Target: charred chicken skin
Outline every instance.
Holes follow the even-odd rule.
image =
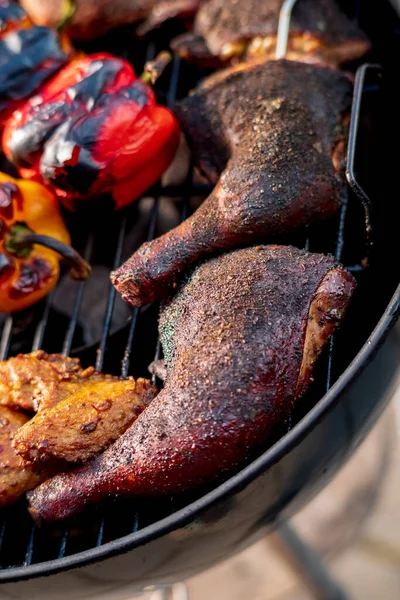
[[[60,474],[28,493],[31,513],[38,523],[51,522],[72,516],[91,504],[111,495],[124,496],[175,493],[216,480],[233,472],[266,446],[277,426],[288,418],[294,404],[307,388],[314,363],[331,334],[342,319],[355,285],[353,277],[331,257],[310,253],[290,247],[260,246],[240,250],[215,258],[198,266],[188,280],[161,310],[160,330],[167,371],[165,386],[156,398],[119,440],[90,462],[68,473]]]
[[[342,193],[345,188],[343,163],[347,134],[347,119],[351,104],[352,84],[346,75],[331,67],[311,65],[283,60],[251,65],[245,64],[210,77],[190,96],[177,105],[176,112],[199,167],[209,180],[217,185],[211,194],[190,218],[161,237],[141,246],[128,261],[111,274],[112,281],[125,301],[135,306],[143,305],[163,296],[187,266],[207,255],[265,239],[269,236],[292,231],[333,215],[340,206]]]
[[[87,40],[95,38],[106,33],[116,27],[130,24],[145,20],[142,30],[148,30],[159,25],[170,18],[193,16],[201,0],[64,0],[21,0],[22,5],[36,24],[53,27],[58,25],[69,17],[68,30],[69,35],[74,39]]]
[[[183,34],[173,41],[172,48],[184,58],[215,66],[234,60],[251,59],[261,57],[274,58],[275,54],[279,16],[283,0],[249,0],[245,3],[234,0],[208,0],[200,7],[195,19],[193,33]],[[336,65],[359,58],[370,49],[370,43],[365,35],[340,9],[334,0],[301,0],[295,4],[292,13],[286,58],[309,62],[328,62]]]
[[[12,438],[15,432],[27,422],[29,418],[25,413],[15,411],[5,406],[0,406],[0,507],[15,502],[28,490],[36,486],[46,478],[46,472],[41,468],[36,468],[26,464],[17,454],[12,447]]]
[[[68,462],[76,462],[85,461],[92,457],[117,439],[133,422],[154,397],[157,391],[148,380],[131,378],[121,381],[116,377],[106,376],[99,380],[91,378],[80,384],[78,391],[60,402],[56,406],[41,411],[15,433],[13,440],[13,449],[26,460],[33,462],[47,462],[61,459]]]

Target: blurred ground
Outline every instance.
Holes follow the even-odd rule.
[[[330,561],[331,570],[342,583],[352,600],[400,600],[400,388],[391,405],[368,438],[337,477],[304,509],[295,518],[292,523],[308,542]],[[275,537],[270,536],[233,558],[191,579],[186,582],[191,600],[307,600],[311,597],[279,554]],[[174,600],[185,600],[186,594],[178,587],[175,591]],[[162,599],[161,593],[154,593],[150,600]]]

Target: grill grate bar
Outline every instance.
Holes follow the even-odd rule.
[[[364,271],[366,269],[361,265],[354,265],[350,266],[346,266],[346,269],[351,273],[359,273]]]
[[[181,187],[181,193],[183,200],[179,221],[181,223],[188,217],[190,205],[190,198],[193,191],[192,181],[193,177],[193,162],[191,161],[189,166],[188,173],[186,180],[183,186],[183,191]],[[153,361],[159,360],[161,356],[161,343],[159,337],[157,337],[156,349]],[[153,373],[152,378],[153,384],[156,384],[157,376]],[[180,65],[180,61],[176,61],[176,64]],[[212,186],[208,186],[209,189],[212,190]],[[164,195],[164,188],[163,193]]]
[[[62,558],[65,554],[66,550],[66,547],[69,535],[69,529],[66,529],[63,534],[61,539],[59,552],[58,553],[58,558]]]
[[[41,347],[43,342],[45,331],[47,326],[51,303],[54,293],[54,289],[47,297],[45,303],[45,307],[40,321],[36,329],[36,330],[32,346],[32,351],[39,350]]]
[[[52,290],[45,300],[45,304],[41,319],[36,329],[32,345],[32,351],[40,350],[42,345],[45,331],[48,321],[49,311],[50,313],[51,302],[54,294],[54,290]],[[37,527],[34,521],[32,524],[25,555],[24,566],[29,566],[32,562],[35,543],[35,538]]]
[[[366,245],[369,252],[371,241],[371,225],[370,216],[371,210],[370,199],[355,181],[354,172],[354,162],[356,151],[356,142],[358,130],[360,112],[363,95],[365,91],[364,87],[365,75],[368,65],[363,65],[357,72],[351,113],[349,139],[347,158],[347,169],[346,174],[348,186],[344,195],[340,212],[334,255],[337,260],[341,260],[344,247],[344,234],[348,209],[350,187],[358,197],[361,198],[365,212],[366,236]],[[336,335],[334,335],[329,339],[329,344],[327,364],[326,383],[325,388],[327,392],[332,384],[332,370],[335,342]]]
[[[39,323],[36,329],[32,345],[32,352],[40,349],[42,345],[45,331],[47,325],[51,302],[54,293],[54,289],[47,297],[45,301],[45,306]],[[37,528],[35,523],[32,523],[29,538],[25,555],[24,566],[30,565],[32,563],[35,541],[35,537]]]
[[[139,516],[138,512],[135,512],[134,515],[133,525],[132,526],[131,533],[135,533],[138,530],[139,526]]]
[[[161,343],[159,337],[157,339],[155,355],[154,356],[154,361],[158,361],[160,359],[161,355]],[[156,384],[157,378],[156,374],[153,374],[152,377],[152,382],[155,386]]]
[[[145,62],[151,61],[155,56],[155,52],[156,52],[154,43],[152,42],[150,42],[147,47],[146,49]]]
[[[97,370],[101,370],[103,366],[108,336],[111,324],[116,295],[116,290],[110,282],[109,293],[101,339],[97,353],[96,364],[95,366]],[[126,227],[126,218],[123,217],[120,225],[116,251],[114,259],[113,268],[114,269],[118,267],[121,261]],[[96,547],[101,546],[103,538],[105,520],[103,517],[100,522],[96,542]]]
[[[104,531],[104,527],[105,519],[103,518],[100,523],[96,540],[96,547],[97,547],[101,546],[103,538]]]
[[[5,533],[7,523],[7,519],[5,516],[1,525],[0,534],[0,551],[1,551],[3,544]]]
[[[148,242],[154,239],[156,225],[157,221],[159,206],[159,196],[157,195],[154,200],[152,208],[151,213],[146,241]]]
[[[28,544],[24,562],[25,567],[26,566],[31,564],[33,556],[35,539],[36,529],[36,527],[34,523],[32,526]]]
[[[334,255],[337,260],[340,260],[342,256],[344,247],[344,234],[348,205],[348,193],[344,194],[344,195],[340,212],[339,218]],[[327,364],[326,383],[325,388],[327,393],[332,384],[332,369],[335,341],[335,334],[333,334],[329,341]]]
[[[348,197],[345,193],[342,203],[339,218],[339,223],[337,233],[334,256],[337,260],[341,260],[343,252],[344,246],[344,232],[345,228],[348,205]]]
[[[72,347],[72,343],[79,315],[79,312],[83,296],[85,281],[78,283],[74,306],[72,314],[67,331],[62,351],[62,354],[69,355]],[[90,257],[92,252],[93,244],[93,238],[94,237],[90,236],[85,249],[84,256],[85,260],[90,261]]]
[[[121,380],[128,376],[130,364],[130,355],[139,315],[141,309],[133,308],[127,341],[121,366]],[[115,298],[116,293],[115,288],[111,286],[105,320],[97,359],[96,368],[101,368],[104,358],[104,354],[107,337],[110,325]],[[175,56],[173,60],[169,87],[167,95],[167,103],[170,108],[175,101],[179,79],[180,65],[180,59]],[[149,222],[147,237],[147,241],[154,239],[159,209],[159,194],[160,190],[158,189],[154,199]],[[124,235],[120,235],[114,265],[114,269],[119,265],[121,260],[123,239]],[[96,545],[100,546],[103,540],[105,520],[102,519],[99,527]],[[190,189],[188,189],[187,196],[184,203],[184,212],[180,218],[186,218],[188,204],[190,197]],[[148,48],[146,60],[151,60],[155,53],[154,47],[151,43]],[[139,522],[139,515],[135,512],[134,522],[132,528],[132,532],[137,531]],[[155,360],[159,358],[160,354],[160,344],[158,339],[155,355]],[[190,169],[190,175],[189,186],[192,178],[192,169]],[[176,189],[177,195],[180,195],[181,190],[179,185],[179,189]]]
[[[0,360],[3,360],[7,358],[8,353],[11,341],[13,322],[13,318],[10,314],[6,320],[3,329],[1,342],[0,347]]]
[[[131,323],[129,328],[128,337],[121,366],[121,379],[125,379],[128,375],[130,363],[130,354],[137,323],[139,312],[139,308],[133,308],[131,315]]]
[[[193,178],[194,167],[193,160],[191,160],[189,166],[187,177],[183,187],[183,192],[182,196],[183,200],[183,203],[180,215],[180,222],[184,221],[188,217],[190,206],[190,199],[193,194],[194,196],[193,186],[192,182]],[[208,190],[207,195],[212,192],[213,186],[208,186]]]
[[[103,366],[108,336],[110,329],[116,295],[116,290],[110,282],[109,288],[109,292],[101,339],[99,347],[97,351],[96,365],[95,366],[97,370],[101,370]],[[113,266],[113,270],[120,266],[126,227],[126,218],[124,217],[121,221]]]
[[[121,379],[125,379],[128,375],[130,364],[130,355],[139,315],[140,309],[134,308],[131,314],[131,323],[129,329],[127,341],[121,365]],[[154,237],[155,229],[157,220],[159,204],[159,197],[158,192],[154,199],[148,228],[147,241],[151,241]],[[155,47],[153,43],[150,43],[147,48],[146,55],[146,62],[152,60],[155,55]],[[158,185],[158,191],[160,186]]]
[[[180,72],[181,60],[177,55],[174,55],[172,66],[171,74],[169,87],[167,95],[167,104],[170,109],[175,102],[176,98]]]
[[[128,375],[130,364],[130,354],[140,311],[139,307],[132,310],[131,322],[121,367],[121,379],[125,379]],[[147,241],[151,241],[154,237],[159,205],[159,198],[158,196],[154,199],[148,228]]]

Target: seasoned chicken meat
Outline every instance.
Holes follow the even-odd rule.
[[[180,225],[159,238],[144,244],[120,267],[112,274],[112,281],[124,300],[134,306],[140,306],[166,295],[185,268],[208,255],[231,249],[237,246],[267,240],[272,236],[293,231],[332,216],[338,210],[345,189],[343,164],[347,137],[347,122],[352,96],[352,82],[345,74],[329,66],[319,66],[283,60],[250,65],[244,64],[210,77],[191,95],[176,106],[176,114],[192,148],[195,161],[205,175],[216,187],[196,212]]]
[[[15,411],[5,406],[0,406],[0,507],[17,501],[28,490],[36,486],[46,478],[46,472],[41,467],[37,468],[26,464],[24,460],[16,454],[11,445],[13,434],[28,421],[29,417],[25,414],[21,412]]]
[[[0,404],[32,411],[37,411],[46,407],[54,405],[64,398],[69,396],[73,390],[88,378],[104,376],[95,372],[93,366],[86,369],[81,368],[79,359],[55,354],[48,354],[41,350],[27,354],[21,354],[4,361],[0,361]]]
[[[290,247],[261,246],[239,250],[213,259],[200,265],[161,310],[160,331],[166,364],[167,374],[163,390],[118,441],[87,464],[68,473],[59,474],[28,493],[31,513],[38,523],[51,522],[72,516],[90,504],[111,496],[172,494],[226,477],[267,447],[279,426],[288,418],[295,403],[307,388],[314,363],[333,331],[341,321],[355,286],[354,278],[330,256],[309,253]]]
[[[180,17],[187,17],[193,15],[197,8],[200,0],[52,0],[21,0],[22,5],[36,24],[53,27],[63,21],[70,12],[74,1],[76,5],[68,26],[68,32],[74,39],[87,40],[92,39],[104,34],[116,27],[135,23],[144,20],[146,30],[154,27],[171,18]]]
[[[192,33],[184,34],[173,41],[172,48],[184,58],[212,65],[223,64],[234,59],[249,59],[261,57],[274,58],[275,54],[279,15],[283,0],[249,0],[245,2],[234,0],[206,0],[197,12]],[[370,48],[370,43],[365,34],[343,13],[334,0],[299,0],[293,7],[286,58],[310,62],[328,62],[336,65],[362,57]]]
[[[149,380],[131,378],[121,381],[116,377],[106,376],[100,380],[90,378],[85,382],[80,384],[77,391],[61,401],[56,406],[42,410],[15,433],[13,440],[13,447],[25,460],[35,462],[44,462],[60,459],[70,462],[86,461],[115,441],[133,422],[155,396],[156,389]]]

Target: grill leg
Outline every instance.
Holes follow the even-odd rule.
[[[170,586],[165,586],[154,592],[151,596],[149,600],[189,600],[189,594],[188,590],[186,586],[183,582],[179,582],[175,584]]]
[[[299,537],[295,530],[285,522],[279,528],[276,533],[271,536],[274,542],[274,546],[284,560],[293,570],[305,586],[311,593],[315,600],[350,600],[350,598],[337,582],[333,578],[317,553]],[[172,586],[166,586],[156,591],[151,595],[150,600],[189,600],[189,596],[187,588],[184,583],[180,582]]]
[[[349,596],[333,578],[317,553],[299,537],[295,530],[288,523],[283,523],[273,536],[275,548],[283,558],[295,572],[304,585],[306,586],[316,600],[350,600]]]

